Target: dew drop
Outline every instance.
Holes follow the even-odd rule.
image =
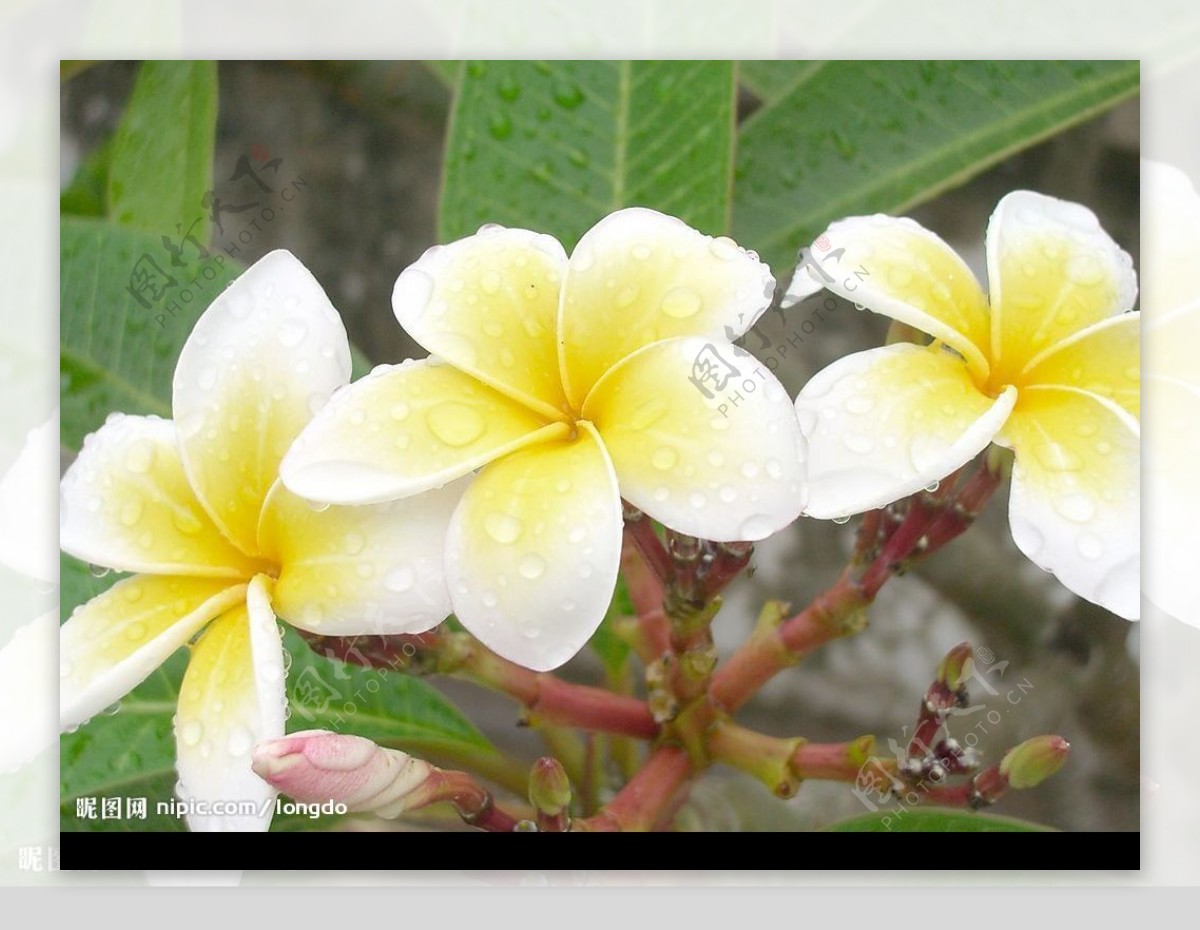
[[[203,726],[199,721],[192,720],[184,724],[180,731],[180,739],[185,745],[194,746],[198,744],[202,738],[204,733]]]
[[[851,516],[847,515],[843,515],[845,516],[833,517],[832,522],[839,525],[843,525],[849,522]]]
[[[156,457],[156,450],[152,443],[146,440],[138,440],[130,449],[126,455],[125,464],[128,470],[135,473],[147,473],[153,465]]]
[[[428,412],[426,418],[430,431],[445,444],[454,447],[463,447],[477,440],[484,434],[486,427],[483,417],[476,409],[461,403],[451,401],[441,403]]]
[[[1101,558],[1104,552],[1104,547],[1102,541],[1097,537],[1090,533],[1083,533],[1078,537],[1077,544],[1078,551],[1082,557],[1090,561],[1095,561]]]
[[[142,504],[140,500],[134,499],[125,503],[121,508],[119,515],[120,522],[127,527],[131,527],[137,524],[141,517],[143,510]]]
[[[663,296],[660,307],[665,315],[677,319],[685,319],[693,316],[701,309],[702,301],[698,293],[690,287],[680,286],[672,289]]]
[[[522,557],[518,565],[518,571],[520,575],[528,580],[535,580],[541,577],[546,571],[546,562],[542,557],[534,553],[529,553]]]
[[[307,335],[307,327],[300,319],[289,319],[282,324],[276,334],[279,344],[285,348],[294,348],[301,344]]]
[[[516,541],[521,535],[524,529],[524,524],[520,519],[509,514],[497,511],[490,514],[485,518],[484,525],[485,530],[494,541],[501,544],[510,544]]]
[[[675,466],[678,461],[678,452],[674,448],[667,446],[661,446],[651,455],[651,463],[656,469],[664,471],[669,470]]]
[[[393,421],[398,422],[402,422],[409,416],[410,410],[409,406],[405,403],[401,402],[397,402],[390,407],[390,415]]]

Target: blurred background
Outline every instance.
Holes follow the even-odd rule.
[[[906,744],[919,702],[944,651],[964,638],[974,643],[984,664],[1008,663],[988,676],[1000,694],[971,689],[975,711],[950,724],[960,742],[972,731],[988,762],[1025,737],[1055,731],[1070,739],[1073,754],[1065,770],[1036,790],[1010,793],[995,810],[1069,830],[1138,830],[1139,718],[1137,627],[1074,597],[1017,551],[1008,534],[1003,491],[972,531],[916,570],[887,584],[871,612],[871,626],[860,636],[833,643],[772,682],[745,712],[746,722],[772,733],[825,741],[873,733],[886,753],[889,739]],[[250,153],[258,164],[280,158],[280,176],[304,179],[287,209],[255,233],[236,258],[247,264],[274,248],[289,248],[315,273],[344,317],[351,339],[374,364],[425,354],[399,329],[389,307],[397,274],[436,241],[436,212],[451,91],[437,72],[416,62],[229,62],[220,64],[220,100],[214,194],[232,207],[245,200],[245,181],[232,181],[240,158]],[[983,236],[988,216],[1001,195],[1023,187],[1087,204],[1138,266],[1139,103],[1136,99],[1021,153],[909,214],[952,244],[983,279]],[[848,555],[855,526],[803,520],[758,548],[753,575],[736,582],[714,627],[720,648],[727,652],[744,639],[764,599],[779,598],[800,606],[833,581]],[[865,811],[846,785],[809,782],[786,807],[748,778],[716,768],[696,787],[679,820],[683,829],[812,829]],[[97,64],[61,85],[61,182],[64,188],[115,128],[136,76],[136,62]],[[888,320],[842,307],[782,358],[776,372],[793,395],[815,371],[841,355],[882,343]],[[517,727],[514,706],[466,684],[435,681],[497,744],[531,760],[542,751],[536,735]],[[585,652],[564,673],[590,683],[601,679],[600,665]],[[764,337],[785,342],[797,324],[772,314],[759,327]],[[758,102],[746,91],[738,103],[741,118],[753,112]],[[239,229],[236,213],[227,213],[226,227]],[[167,325],[190,326],[193,320],[182,316]]]

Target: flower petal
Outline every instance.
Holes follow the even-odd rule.
[[[433,358],[380,368],[339,393],[301,434],[280,466],[281,477],[291,491],[306,499],[341,504],[375,503],[400,498],[445,485],[504,454],[527,445],[566,434],[570,429],[563,423],[546,424],[544,419],[470,376]]]
[[[579,435],[572,440],[547,443],[513,453],[485,468],[467,491],[452,518],[446,544],[448,577],[455,614],[467,629],[498,654],[533,670],[545,671],[565,663],[584,646],[602,620],[612,597],[619,565],[623,520],[616,477],[603,445],[590,424],[582,423]]]
[[[1200,302],[1200,198],[1190,178],[1178,168],[1149,160],[1142,160],[1142,243],[1140,260],[1143,285],[1140,306],[1147,316],[1147,325],[1154,325],[1174,311]]]
[[[270,604],[269,580],[257,575],[250,583],[245,604],[233,608],[211,623],[194,647],[181,688],[175,724],[180,799],[208,808],[188,814],[188,824],[193,831],[265,831],[270,823],[276,791],[251,771],[251,749],[260,741],[282,736],[285,728],[285,704],[283,646]]]
[[[988,224],[986,246],[990,292],[992,383],[1011,384],[1034,356],[1084,328],[1132,307],[1138,290],[1131,259],[1101,227],[1095,215],[1084,206],[1029,191],[1015,191],[1001,199]]]
[[[44,698],[53,693],[53,670],[57,645],[58,625],[56,611],[49,611],[15,630],[7,641],[0,640],[0,713],[5,721],[5,737],[0,742],[0,773],[11,773],[20,768],[54,742],[56,731],[53,701]]]
[[[1139,428],[1136,420],[1110,400],[1072,388],[1034,387],[1022,389],[1019,402],[997,441],[1015,450],[1009,513],[1011,529],[1018,548],[1039,566],[1054,573],[1069,590],[1130,620],[1139,618]]]
[[[140,683],[210,620],[245,600],[246,586],[219,579],[140,575],[122,580],[77,609],[60,629],[60,715],[63,728],[76,726],[122,697]]]
[[[471,236],[443,246],[434,246],[398,277],[393,294],[393,310],[402,327],[425,349],[510,397],[552,418],[562,418],[565,405],[557,361],[556,328],[560,293],[568,259],[561,245],[553,237],[524,230],[490,226]]]
[[[789,396],[764,364],[726,342],[692,337],[673,339],[647,346],[611,370],[595,387],[584,407],[584,417],[596,424],[619,477],[622,495],[654,518],[680,532],[717,541],[760,540],[795,520],[805,503],[804,442]],[[709,363],[724,364],[723,379],[712,379]]]
[[[355,507],[329,506],[318,509],[277,484],[269,496],[259,537],[264,551],[281,566],[272,601],[276,614],[292,625],[324,635],[419,633],[440,624],[451,612],[444,567],[444,541],[449,520],[470,479],[460,479],[446,486],[404,500]]]
[[[911,219],[876,215],[852,217],[832,223],[810,251],[812,261],[799,270],[788,292],[798,297],[820,285],[857,305],[919,329],[958,351],[981,380],[988,373],[989,313],[984,292],[963,259],[940,238]],[[800,287],[806,274],[812,286]]]
[[[60,487],[60,543],[63,550],[84,561],[123,571],[246,578],[252,574],[256,565],[222,535],[196,497],[183,469],[174,423],[156,417],[113,414],[101,429],[85,438],[82,450],[63,476]]]
[[[1111,399],[1136,418],[1140,408],[1140,313],[1125,312],[1096,323],[1058,343],[1030,362],[1022,376],[1022,384],[1073,387]]]
[[[731,341],[749,329],[770,303],[775,285],[768,266],[727,238],[705,236],[676,218],[642,208],[629,208],[608,215],[584,235],[573,252],[568,265],[559,322],[561,368],[568,399],[578,409],[592,387],[607,370],[638,349],[655,341],[678,336],[702,336]]]
[[[848,355],[822,370],[806,384],[795,403],[808,444],[809,503],[805,513],[818,518],[838,518],[883,506],[911,494],[952,473],[986,448],[1013,408],[1017,392],[1010,386],[995,400],[978,390],[962,358],[937,345],[925,347],[902,343]]]
[[[351,367],[348,343],[343,324],[317,281],[293,255],[279,249],[250,266],[201,316],[181,352],[174,379],[173,406],[185,468],[199,498],[225,534],[246,552],[253,553],[261,506],[278,474],[279,463],[291,442],[336,388],[349,382]]]
[[[59,470],[60,445],[59,438],[59,420],[57,410],[46,423],[30,431],[18,456],[0,480],[0,562],[21,573],[43,581],[57,583],[59,576],[58,542],[53,522],[45,519],[46,508],[53,506],[55,485]]]
[[[1155,377],[1147,366],[1148,400],[1143,418],[1146,426],[1144,523],[1147,539],[1143,583],[1147,596],[1171,616],[1200,628],[1200,588],[1195,584],[1196,559],[1193,539],[1196,527],[1200,525],[1200,496],[1194,492],[1195,464],[1200,458],[1200,386],[1171,378]]]

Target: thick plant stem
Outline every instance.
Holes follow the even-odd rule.
[[[601,731],[647,739],[655,738],[659,729],[644,701],[599,688],[569,683],[551,674],[534,672],[493,654],[467,633],[448,633],[441,629],[413,636],[400,635],[373,637],[322,637],[307,635],[306,639],[314,650],[327,656],[366,667],[385,668],[421,674],[442,674],[464,678],[512,697],[526,708],[529,722]]]
[[[673,803],[693,773],[688,753],[676,746],[664,745],[654,750],[645,764],[608,804],[592,817],[571,824],[573,830],[601,832],[647,832],[663,823],[673,813]]]
[[[777,619],[778,610],[774,616],[766,609],[751,637],[713,676],[709,690],[710,697],[717,708],[727,713],[735,712],[770,679],[817,648],[837,638],[859,630],[865,621],[862,610],[870,601],[846,573],[834,586],[820,595],[806,609],[786,620]]]
[[[636,615],[634,635],[629,638],[643,663],[648,664],[658,659],[669,650],[670,625],[663,608],[663,585],[660,578],[649,565],[633,538],[632,533],[627,529],[622,553],[621,570]]]
[[[651,521],[641,513],[628,515],[625,524],[625,532],[642,556],[646,564],[661,584],[666,584],[671,580],[673,573],[672,561],[665,547],[655,532]]]
[[[465,772],[435,769],[428,777],[421,790],[423,794],[421,806],[444,801],[451,803],[464,822],[481,830],[492,832],[512,832],[518,823],[517,819],[496,805],[490,792]]]

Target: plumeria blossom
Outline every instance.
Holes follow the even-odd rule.
[[[1142,166],[1144,215],[1142,307],[1146,315],[1145,338],[1146,377],[1151,386],[1147,411],[1147,438],[1146,521],[1151,547],[1147,554],[1145,584],[1147,596],[1170,615],[1194,626],[1200,626],[1200,593],[1196,585],[1193,535],[1200,520],[1200,502],[1194,488],[1196,465],[1200,452],[1200,373],[1194,351],[1200,344],[1200,283],[1195,270],[1200,267],[1200,196],[1187,176],[1174,167],[1147,161]]]
[[[810,516],[836,518],[883,506],[943,479],[994,442],[1015,452],[1008,519],[1016,545],[1036,564],[1055,573],[1068,589],[1131,620],[1139,617],[1139,313],[1130,311],[1137,293],[1131,258],[1117,247],[1088,208],[1035,193],[1020,190],[1003,198],[990,219],[986,241],[989,292],[987,296],[961,258],[936,236],[911,220],[868,215],[835,222],[813,246],[816,268],[805,267],[788,290],[793,299],[826,286],[837,294],[932,336],[932,345],[899,343],[846,356],[817,373],[795,402],[809,447]]]
[[[351,375],[349,346],[342,322],[317,282],[292,254],[277,250],[248,269],[202,314],[181,353],[173,381],[173,420],[115,414],[86,441],[61,482],[61,546],[67,553],[93,564],[133,574],[77,609],[61,630],[61,724],[73,727],[119,699],[183,645],[192,643],[174,722],[182,798],[208,802],[252,801],[267,810],[274,791],[251,771],[251,749],[258,741],[284,734],[284,657],[276,616],[300,628],[342,635],[419,632],[440,623],[449,612],[440,543],[462,484],[410,501],[363,508],[314,508],[287,491],[277,479],[278,465],[289,445],[312,416]],[[270,814],[196,815],[188,818],[193,829],[266,829]]]
[[[451,518],[445,558],[454,612],[466,627],[497,653],[535,670],[553,669],[574,655],[595,631],[609,604],[617,576],[622,534],[622,497],[675,531],[718,541],[759,540],[795,519],[803,506],[803,441],[789,398],[768,370],[729,343],[747,330],[768,305],[775,285],[767,267],[727,238],[709,238],[669,216],[636,207],[611,214],[585,234],[569,258],[555,238],[522,229],[486,227],[477,234],[431,250],[399,276],[392,300],[397,319],[432,356],[374,373],[336,397],[301,435],[281,465],[283,480],[294,493],[312,500],[351,505],[412,497],[480,469]]]

